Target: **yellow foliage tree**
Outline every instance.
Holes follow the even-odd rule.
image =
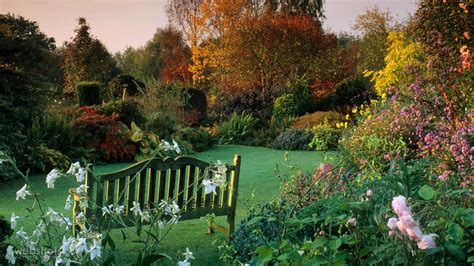
[[[420,43],[412,41],[411,39],[407,38],[405,34],[401,32],[390,32],[387,38],[387,41],[389,45],[388,52],[384,60],[386,64],[384,69],[377,71],[365,71],[364,74],[368,77],[372,77],[372,79],[375,83],[375,90],[380,97],[385,98],[386,96],[386,89],[393,85],[399,85],[405,83],[410,80],[403,68],[408,65],[419,65],[424,61],[424,57]]]

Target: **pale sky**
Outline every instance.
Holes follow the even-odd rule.
[[[139,47],[151,39],[157,27],[162,27],[169,23],[164,8],[168,0],[0,0],[0,13],[12,13],[23,16],[39,23],[40,29],[50,37],[54,37],[59,47],[64,41],[68,40],[74,35],[73,30],[77,24],[77,18],[81,16],[85,17],[90,25],[92,34],[99,38],[112,53],[125,49],[128,46]],[[376,4],[382,10],[388,9],[397,19],[405,19],[409,14],[413,14],[416,9],[416,0],[326,0],[325,7],[326,19],[323,26],[333,32],[350,32],[356,16]]]

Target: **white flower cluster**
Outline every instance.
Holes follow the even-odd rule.
[[[224,164],[219,160],[218,159],[217,163],[210,168],[213,175],[211,179],[203,179],[202,183],[205,189],[205,193],[208,194],[212,192],[212,193],[217,194],[216,192],[216,188],[222,186],[226,183],[226,176],[227,168],[225,164]]]
[[[188,247],[186,248],[186,252],[182,253],[185,257],[185,259],[184,261],[180,261],[178,262],[178,266],[189,266],[191,265],[189,261],[191,259],[195,259],[192,252],[190,251]]]
[[[161,140],[161,141],[158,147],[159,147],[159,149],[164,151],[166,152],[173,151],[177,153],[177,154],[181,154],[181,150],[178,144],[175,140],[172,140],[172,144],[164,140]]]
[[[161,201],[159,205],[159,209],[163,210],[164,214],[171,217],[166,223],[171,224],[177,224],[178,221],[180,217],[180,209],[176,202],[174,201],[170,202],[172,203],[162,200]]]
[[[30,237],[22,228],[16,232],[16,236],[21,242],[22,252],[26,250],[33,254],[35,250],[41,248],[41,241],[47,239],[52,230],[56,236],[58,234],[63,236],[61,248],[57,252],[49,251],[43,254],[41,260],[35,260],[35,262],[41,261],[42,264],[52,263],[51,258],[56,257],[54,261],[55,265],[63,264],[68,265],[72,263],[82,263],[88,260],[92,261],[101,256],[101,235],[85,231],[80,233],[76,238],[72,236],[67,239],[65,235],[69,232],[73,225],[72,221],[62,213],[59,213],[49,206],[40,218],[38,223]],[[55,181],[62,176],[72,175],[80,185],[76,189],[76,194],[80,195],[79,208],[88,208],[88,204],[87,191],[88,187],[83,183],[86,177],[87,169],[81,167],[79,162],[73,163],[65,174],[54,168],[46,177],[47,188],[54,189]],[[16,192],[16,200],[24,199],[32,193],[28,190],[28,186],[26,183],[21,189]],[[15,251],[13,246],[8,246],[7,253],[5,257],[10,264],[15,264],[16,260],[15,253],[20,251]],[[17,228],[17,219],[23,218],[13,212],[10,219],[12,229]],[[71,210],[73,203],[71,195],[66,198],[65,210]],[[81,211],[76,218],[76,222],[84,222],[84,215]]]

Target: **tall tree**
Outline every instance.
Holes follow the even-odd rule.
[[[102,43],[96,38],[90,34],[90,27],[84,18],[78,18],[78,26],[74,31],[76,34],[71,42],[66,42],[65,44],[63,68],[64,69],[65,89],[65,93],[73,93],[76,85],[79,81],[96,81],[104,84],[118,74],[118,69],[115,61]]]
[[[384,59],[388,48],[387,38],[390,32],[399,29],[399,24],[394,19],[388,10],[386,11],[381,11],[376,5],[370,9],[367,9],[362,15],[357,16],[355,24],[353,25],[353,29],[359,32],[361,36],[360,45],[360,56],[359,67],[360,71],[370,70],[375,71],[383,69],[385,65]]]
[[[53,52],[55,48],[55,43],[54,39],[41,32],[36,22],[28,20],[23,17],[10,14],[0,14],[0,64],[5,64],[12,65],[18,69],[21,73],[28,74],[29,77],[43,82],[53,82],[57,75],[53,72],[60,69],[57,68],[59,58]]]

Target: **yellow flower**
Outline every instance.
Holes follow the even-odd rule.
[[[348,122],[344,122],[344,128],[346,128],[347,130],[348,126]]]

